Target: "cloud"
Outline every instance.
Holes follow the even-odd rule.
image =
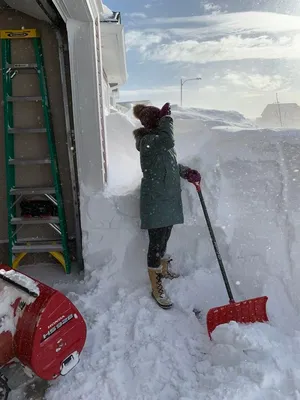
[[[151,4],[146,4],[144,7],[147,9],[151,8]]]
[[[152,27],[152,31],[160,29],[154,27],[160,24],[164,24],[164,29],[176,37],[191,39],[203,40],[219,38],[232,35],[242,35],[246,36],[267,35],[291,34],[300,33],[300,16],[294,16],[281,14],[262,12],[242,12],[238,13],[232,13],[213,15],[208,15],[184,17],[168,18],[164,19],[160,18],[152,19],[147,20],[147,25]]]
[[[146,19],[147,17],[148,16],[144,13],[136,12],[132,12],[134,13],[126,13],[123,15],[131,18],[139,18]]]
[[[206,11],[219,11],[221,9],[220,6],[216,5],[212,3],[207,3],[203,5],[203,6]]]
[[[296,76],[298,72],[289,70],[300,63],[294,60],[300,60],[300,17],[272,13],[252,12],[222,14],[172,18],[146,19],[138,23],[143,25],[143,31],[137,28],[127,33],[126,38],[127,48],[139,51],[144,62],[149,60],[164,64],[173,64],[168,82],[172,83],[182,75],[195,76],[203,73],[203,81],[198,85],[186,85],[184,89],[184,105],[195,106],[238,109],[247,114],[258,115],[266,104],[273,101],[274,92],[280,92],[285,101],[295,101],[299,96],[299,80]],[[153,87],[120,92],[124,99],[132,98],[137,100],[147,98],[159,104],[168,100],[175,103],[179,102],[180,93],[179,84],[174,86]],[[251,63],[246,61],[237,66],[237,62],[242,60],[261,60]],[[268,70],[264,60],[283,60],[286,62],[267,62]],[[213,63],[209,67],[204,64]],[[238,69],[244,67],[244,72]],[[255,64],[255,71],[251,68]],[[286,61],[293,60],[292,64]]]
[[[245,72],[239,73],[230,71],[224,76],[223,80],[231,85],[236,86],[243,90],[248,90],[258,92],[264,92],[277,91],[282,90],[288,87],[290,83],[289,79],[277,74],[272,76],[268,75],[258,74],[249,74]]]
[[[227,34],[236,33],[282,32],[299,31],[300,29],[300,16],[296,16],[267,12],[239,12],[235,13],[228,13],[213,15],[190,16],[186,17],[156,18],[148,21],[153,25],[162,24],[167,25],[188,25],[193,24],[192,30],[198,27],[197,31],[201,34],[201,31],[206,34],[213,30],[213,33]]]
[[[221,12],[222,8],[220,6],[213,3],[205,3],[204,2],[203,7],[206,12],[209,12],[213,14],[219,14]]]
[[[179,62],[197,64],[203,64],[211,62],[229,61],[251,59],[300,59],[299,49],[300,43],[300,17],[272,13],[250,12],[227,14],[147,20],[146,25],[150,21],[154,22],[154,27],[141,30],[131,31],[127,34],[129,47],[134,47],[139,49],[145,59],[168,63]],[[162,21],[166,24],[167,28],[163,29],[155,27],[158,21]],[[167,27],[172,21],[175,27],[169,28]],[[185,26],[176,27],[179,23]]]
[[[137,49],[141,52],[144,53],[149,46],[156,45],[162,42],[164,35],[161,33],[148,33],[141,31],[136,30],[132,30],[127,33],[125,37],[127,50],[136,49]]]
[[[144,53],[145,58],[164,63],[171,63],[178,62],[198,64],[204,64],[210,62],[228,61],[252,59],[300,59],[300,54],[299,50],[300,46],[300,34],[293,37],[272,38],[268,36],[249,37],[233,36],[233,35],[216,40],[205,41],[189,40],[177,41],[167,44],[161,44],[152,49],[145,50]]]

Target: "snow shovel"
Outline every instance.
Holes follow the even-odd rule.
[[[268,318],[266,310],[266,304],[269,297],[265,296],[251,299],[239,302],[235,302],[221,257],[213,230],[202,193],[200,183],[201,182],[194,184],[198,193],[212,242],[217,258],[229,298],[229,303],[230,304],[210,309],[207,314],[207,328],[210,339],[212,339],[211,334],[218,325],[229,323],[231,321],[235,321],[239,323],[246,323],[244,324],[259,322],[267,322]]]

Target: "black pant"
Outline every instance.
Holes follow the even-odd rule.
[[[161,258],[165,255],[166,250],[168,241],[170,237],[173,226],[168,226],[170,227],[166,227],[148,230],[149,239],[149,243],[148,254],[147,259],[148,267],[153,268],[158,268],[161,262]]]

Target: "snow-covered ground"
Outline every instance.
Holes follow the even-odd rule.
[[[174,304],[174,309],[166,311],[159,309],[150,297],[146,266],[147,234],[139,229],[139,186],[140,174],[138,153],[135,149],[132,131],[136,122],[128,115],[113,113],[108,118],[108,135],[110,175],[110,185],[105,194],[90,193],[89,188],[83,188],[85,195],[81,198],[86,272],[85,280],[79,283],[61,284],[58,288],[67,293],[84,315],[89,328],[87,341],[80,364],[67,376],[53,383],[46,395],[47,400],[234,400],[300,400],[300,262],[300,131],[260,130],[238,113],[191,109],[182,110],[173,106],[178,157],[183,163],[200,170],[203,178],[202,189],[234,292],[237,300],[264,295],[269,295],[268,310],[270,323],[244,326],[233,323],[216,328],[211,342],[206,334],[205,315],[209,308],[227,303],[226,291],[222,282],[197,195],[193,187],[182,180],[182,192],[185,214],[185,225],[175,227],[168,251],[173,255],[176,268],[183,277],[165,284]],[[202,322],[197,320],[193,312],[194,307],[202,309]]]

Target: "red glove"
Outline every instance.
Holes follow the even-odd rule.
[[[201,181],[201,176],[199,172],[196,170],[190,169],[187,171],[186,178],[188,181],[189,182],[194,184],[196,183],[200,183]]]
[[[161,118],[167,115],[171,115],[171,108],[170,103],[167,103],[161,108],[159,118]]]

